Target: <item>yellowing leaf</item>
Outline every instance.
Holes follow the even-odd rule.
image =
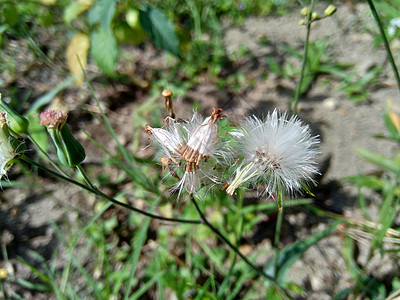
[[[56,4],[57,0],[39,0],[42,4],[47,6],[51,6]]]
[[[73,2],[71,1],[69,5],[65,8],[64,13],[64,20],[68,25],[82,13],[92,6],[93,2],[92,0],[79,0]]]
[[[396,128],[399,134],[400,134],[400,119],[398,115],[392,111],[389,111],[388,114],[391,121]]]
[[[83,78],[83,72],[82,68],[85,68],[87,64],[87,59],[88,53],[90,46],[90,41],[88,35],[81,33],[76,33],[71,39],[68,44],[66,53],[67,63],[71,73],[73,75],[76,77],[76,83],[78,86],[82,86]]]
[[[79,0],[77,1],[86,7],[86,8],[90,7],[93,3],[93,0]]]

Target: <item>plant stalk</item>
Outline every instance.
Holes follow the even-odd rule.
[[[293,115],[297,115],[297,107],[300,96],[302,84],[303,83],[304,75],[306,68],[308,56],[309,41],[311,28],[311,15],[315,5],[314,0],[312,0],[311,3],[309,11],[306,17],[306,24],[305,22],[306,30],[306,35],[304,49],[302,63],[299,80],[296,88],[294,97],[292,101],[291,102],[291,106],[290,108]]]
[[[113,198],[108,196],[100,191],[96,188],[94,189],[70,178],[64,176],[54,171],[49,169],[34,161],[24,155],[19,158],[28,163],[36,166],[42,170],[52,175],[68,182],[76,185],[83,189],[88,191],[101,197],[115,204],[126,208],[146,216],[156,219],[164,221],[181,223],[192,224],[200,224],[203,222],[200,220],[194,220],[173,218],[169,218],[153,214],[143,210],[134,207],[128,204],[119,201]]]
[[[259,274],[261,275],[268,280],[274,283],[274,279],[268,275],[261,269],[259,268],[251,262],[240,252],[238,248],[231,243],[220,231],[209,222],[203,213],[198,205],[198,204],[193,195],[194,194],[190,194],[190,198],[196,209],[200,217],[203,222],[203,224],[210,228],[213,232],[229,246],[237,255],[241,257],[246,264]]]
[[[383,27],[375,7],[372,0],[367,0],[368,3],[375,20],[376,20],[380,34],[382,38],[388,57],[394,73],[399,90],[400,92],[400,77],[391,51],[390,48],[388,41],[384,32]]]

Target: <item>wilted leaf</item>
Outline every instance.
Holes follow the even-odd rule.
[[[67,48],[66,55],[68,66],[72,75],[76,76],[76,83],[78,86],[82,86],[84,76],[83,71],[87,64],[87,59],[88,53],[90,46],[90,42],[89,38],[86,34],[80,33],[76,33],[71,39],[68,44]]]
[[[96,31],[91,34],[91,53],[97,64],[103,71],[103,72],[109,76],[115,76],[114,68],[117,58],[117,47],[115,38],[110,30],[105,30],[102,26]]]
[[[149,33],[153,40],[155,44],[161,48],[166,50],[178,57],[181,57],[179,46],[179,42],[178,38],[172,23],[168,19],[164,13],[159,9],[146,6],[144,10],[140,10],[140,22],[144,30]]]

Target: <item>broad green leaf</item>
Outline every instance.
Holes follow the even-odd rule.
[[[276,279],[278,284],[283,284],[286,282],[287,274],[292,265],[299,259],[308,248],[314,245],[324,238],[331,234],[342,221],[336,221],[330,226],[321,232],[317,233],[302,241],[296,242],[284,248],[279,252],[278,257],[278,268],[275,272],[275,260],[272,260],[265,266],[264,271],[268,274],[272,276],[277,272]]]
[[[140,10],[140,22],[143,28],[152,38],[155,44],[161,48],[166,50],[178,57],[181,57],[179,46],[179,41],[176,33],[172,23],[168,19],[164,13],[159,9],[146,6],[143,10]]]
[[[116,5],[116,1],[114,0],[99,0],[93,8],[89,11],[88,20],[89,24],[91,25],[95,25],[95,24],[100,22],[102,27],[106,29],[110,29],[111,27],[111,23],[114,17],[115,13]]]
[[[16,25],[18,21],[19,15],[17,8],[15,5],[10,5],[2,9],[3,10],[2,14],[4,18],[6,23],[12,26]]]
[[[400,159],[398,158],[389,158],[377,153],[364,149],[361,148],[356,150],[358,154],[359,155],[364,159],[369,162],[374,164],[382,168],[387,171],[393,172],[397,174],[400,174]]]
[[[115,76],[114,68],[117,58],[117,47],[115,38],[110,30],[107,30],[101,27],[96,31],[91,34],[91,53],[97,64],[102,70],[106,74],[111,77]]]
[[[76,80],[76,84],[80,87],[82,86],[84,76],[83,71],[87,64],[87,58],[90,45],[90,41],[88,35],[81,33],[76,33],[71,39],[68,44],[66,53],[67,63],[70,70],[71,74],[75,76]]]

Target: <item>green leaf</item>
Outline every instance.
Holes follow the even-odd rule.
[[[177,57],[181,57],[179,46],[179,41],[176,33],[172,23],[168,19],[164,13],[159,9],[146,6],[143,10],[140,10],[140,22],[144,30],[149,34],[156,45],[163,49],[168,51]]]
[[[64,22],[69,25],[70,25],[72,21],[76,19],[79,15],[87,9],[90,5],[83,3],[79,1],[73,1],[65,8],[63,16]]]
[[[91,54],[95,60],[97,64],[107,76],[113,77],[116,75],[114,69],[116,63],[117,57],[117,46],[115,38],[110,30],[107,30],[101,27],[96,31],[92,32],[91,37]]]
[[[33,139],[40,147],[40,148],[47,152],[48,148],[48,139],[47,132],[45,126],[39,125],[39,117],[37,113],[32,112],[27,115],[29,122],[29,134],[32,140]]]
[[[111,27],[111,23],[114,17],[115,13],[116,5],[116,1],[112,0],[99,0],[95,6],[89,11],[88,18],[88,23],[91,25],[95,25],[95,24],[100,22],[102,27],[105,28],[110,29]]]
[[[376,165],[387,171],[397,173],[395,174],[400,174],[400,159],[398,158],[392,158],[394,159],[389,158],[377,153],[364,149],[359,149],[355,150],[361,157],[367,161]]]
[[[358,176],[353,176],[345,177],[344,180],[349,181],[357,185],[358,186],[362,186],[377,190],[382,190],[385,182],[383,180],[376,176],[368,175],[370,176],[356,175]]]
[[[5,22],[12,26],[16,25],[18,21],[19,16],[17,8],[15,5],[12,5],[5,7],[3,12],[3,16],[5,20]]]
[[[393,122],[392,117],[391,119],[389,113],[385,113],[383,117],[385,122],[386,127],[392,139],[398,142],[400,142],[400,134],[396,126]]]
[[[268,275],[274,276],[277,271],[276,282],[281,285],[286,282],[286,277],[287,273],[296,260],[300,258],[307,249],[332,233],[336,229],[337,225],[343,221],[338,220],[323,231],[315,234],[304,240],[296,242],[286,247],[279,252],[278,257],[278,263],[276,272],[275,270],[275,260],[271,260],[265,267],[264,270]]]

